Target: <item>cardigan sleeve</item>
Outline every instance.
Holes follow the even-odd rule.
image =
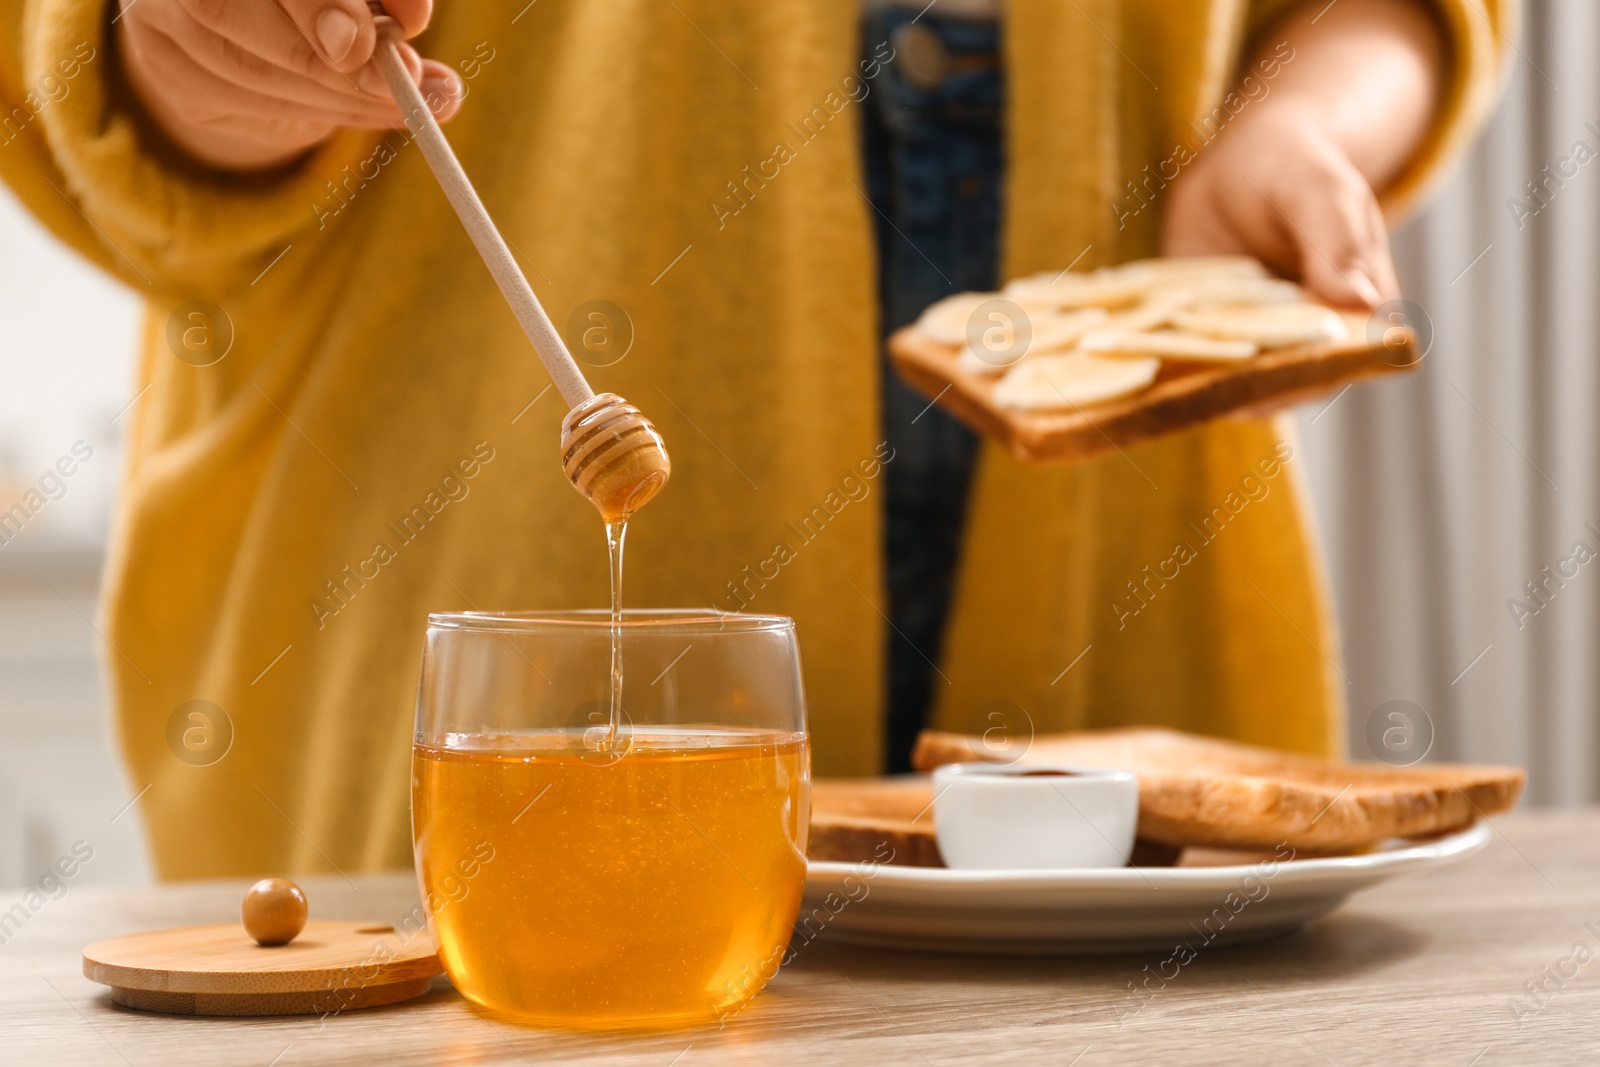
[[[330,194],[326,185],[372,152],[381,133],[344,130],[290,166],[256,175],[227,174],[202,166],[169,144],[148,122],[119,71],[110,11],[116,0],[2,0],[7,6],[0,60],[0,100],[10,121],[0,124],[0,174],[34,214],[67,243],[139,290],[210,291],[251,280],[291,243],[298,231],[318,226],[318,210]]]
[[[1457,164],[1489,118],[1503,88],[1520,23],[1520,0],[1426,0],[1436,12],[1445,37],[1446,61],[1437,111],[1430,129],[1414,155],[1387,187],[1377,192],[1386,215],[1392,222],[1409,214]],[[1272,22],[1309,0],[1252,0],[1249,13],[1248,44],[1253,47]]]

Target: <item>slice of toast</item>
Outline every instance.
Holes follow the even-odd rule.
[[[1272,849],[1283,843],[1303,852],[1342,853],[1369,847],[1391,838],[1434,835],[1463,829],[1482,817],[1510,810],[1522,792],[1526,773],[1511,767],[1434,764],[1394,767],[1376,763],[1340,762],[1158,728],[1144,727],[1037,736],[1019,762],[1123,769],[1136,773],[1140,782],[1139,837],[1170,845],[1239,849]],[[925,730],[919,737],[911,762],[924,773],[946,763],[974,761],[976,748],[965,735]]]
[[[935,835],[931,783],[927,778],[820,780],[813,782],[808,858],[819,861],[885,863],[906,866],[943,867]]]
[[[975,430],[1005,447],[1015,458],[1032,463],[1070,463],[1173,434],[1221,417],[1266,414],[1331,393],[1353,382],[1414,370],[1422,364],[1416,334],[1398,327],[1385,331],[1380,341],[1369,340],[1367,318],[1346,313],[1348,340],[1299,344],[1224,363],[1165,362],[1153,385],[1133,395],[1092,406],[1055,410],[1020,410],[1006,406],[997,394],[1000,378],[975,371],[963,358],[961,345],[940,343],[913,325],[896,331],[888,340],[889,354],[899,377]]]

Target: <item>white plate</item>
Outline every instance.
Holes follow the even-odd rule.
[[[826,862],[810,862],[798,936],[808,938],[824,934],[837,941],[906,949],[1018,955],[1103,953],[1173,949],[1178,942],[1234,944],[1285,934],[1336,909],[1351,893],[1387,879],[1451,863],[1483,849],[1492,833],[1490,826],[1481,822],[1463,832],[1423,842],[1395,841],[1369,854],[1348,857],[1269,860],[1249,866],[1138,868],[1056,871],[985,871]]]

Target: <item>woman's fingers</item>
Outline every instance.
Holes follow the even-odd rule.
[[[1374,278],[1383,301],[1398,300],[1402,296],[1397,271],[1394,264],[1387,223],[1374,196],[1369,205],[1369,225],[1375,247]]]
[[[161,36],[196,63],[218,77],[267,96],[274,96],[292,103],[324,108],[334,106],[353,109],[382,108],[391,104],[387,93],[370,92],[350,84],[329,69],[331,80],[315,79],[276,66],[192,22],[178,32],[188,31],[182,39],[162,27],[154,25],[140,28],[142,32]]]
[[[441,121],[446,121],[458,111],[464,96],[462,83],[458,74],[449,67],[439,61],[429,59],[421,61],[422,69],[421,91],[435,117]]]
[[[1400,295],[1383,215],[1367,179],[1338,144],[1300,107],[1292,102],[1258,107],[1200,154],[1169,190],[1163,227],[1163,248],[1170,254],[1246,253],[1293,277],[1320,300],[1343,307],[1370,308]]]
[[[287,162],[326,138],[339,126],[385,129],[402,126],[400,112],[373,57],[379,43],[373,14],[364,0],[119,0],[118,34],[130,83],[152,116],[178,144],[206,163],[227,169],[254,170]],[[413,46],[403,41],[395,45],[403,66],[441,120],[454,115],[464,94],[459,78],[442,63],[424,63]],[[407,37],[422,32],[431,14],[431,0],[386,0],[385,13],[396,20]]]
[[[399,113],[393,104],[376,101],[364,106],[343,106],[335,99],[327,105],[300,103],[288,107],[280,96],[263,94],[215,74],[194,60],[192,56],[161,35],[150,32],[140,44],[147,60],[160,65],[171,90],[191,100],[186,119],[197,126],[242,130],[254,126],[280,133],[295,131],[307,147],[326,137],[335,128],[345,125],[385,128],[399,122]]]
[[[376,37],[373,15],[365,0],[270,0],[279,4],[306,38],[315,43],[320,54],[335,68],[348,73],[360,69],[372,58]],[[384,12],[400,24],[403,38],[414,37],[425,28],[431,13],[431,0],[384,0]],[[234,0],[234,2],[269,2],[269,0]]]
[[[371,59],[376,40],[376,33],[372,15],[363,0],[231,0],[232,4],[240,6],[267,3],[277,6],[304,38],[311,43],[322,59],[334,68],[345,73],[356,71]]]
[[[371,57],[375,34],[361,4],[361,14],[372,42],[356,48],[365,57],[353,67],[335,65],[327,59],[320,43],[273,0],[180,0],[176,3],[154,4],[148,17],[159,24],[179,22],[193,23],[238,49],[272,65],[334,89],[389,96],[381,75],[367,60]],[[415,81],[420,78],[420,61],[411,45],[400,45],[400,51]],[[167,25],[168,33],[181,42],[188,43],[177,25]]]
[[[384,12],[400,23],[405,38],[409,39],[419,34],[426,28],[431,17],[432,0],[383,0]]]
[[[1386,244],[1379,241],[1371,226],[1372,195],[1360,175],[1329,174],[1319,186],[1300,190],[1275,207],[1284,212],[1296,244],[1302,282],[1314,293],[1340,306],[1372,308],[1383,300],[1380,279],[1392,274]]]
[[[347,86],[352,84],[349,73],[330,65],[312,35],[300,26],[273,0],[178,0],[174,2],[153,4],[147,17],[154,21],[173,18],[173,9],[179,8],[203,28],[277,67],[332,84],[336,81]],[[128,11],[136,11],[150,0],[143,0]]]

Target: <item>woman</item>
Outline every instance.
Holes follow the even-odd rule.
[[[667,435],[676,476],[631,531],[627,601],[794,614],[802,633],[818,773],[871,774],[882,767],[886,663],[893,671],[896,759],[927,708],[948,729],[1063,728],[1149,721],[1314,752],[1340,747],[1343,686],[1289,430],[1275,421],[1232,421],[1073,468],[1024,469],[890,386],[880,400],[879,335],[943,292],[1071,264],[1080,269],[1155,253],[1249,252],[1352,307],[1396,295],[1380,216],[1403,211],[1485,118],[1512,27],[1505,5],[1464,0],[1340,0],[1334,5],[1222,0],[1012,0],[1000,18],[969,1],[949,16],[835,3],[388,3],[429,61],[408,54],[481,194],[558,324],[616,330],[588,354],[592,381],[643,406]],[[604,602],[605,556],[597,518],[563,480],[554,455],[560,406],[420,157],[370,70],[371,18],[356,0],[137,0],[109,13],[101,0],[40,0],[7,8],[0,173],[63,239],[146,295],[150,310],[103,618],[119,730],[163,877],[406,865],[410,716],[422,626],[428,610],[590,607]],[[219,757],[184,758],[193,700],[231,740]],[[1158,577],[1180,540],[1196,550],[1174,579]]]

